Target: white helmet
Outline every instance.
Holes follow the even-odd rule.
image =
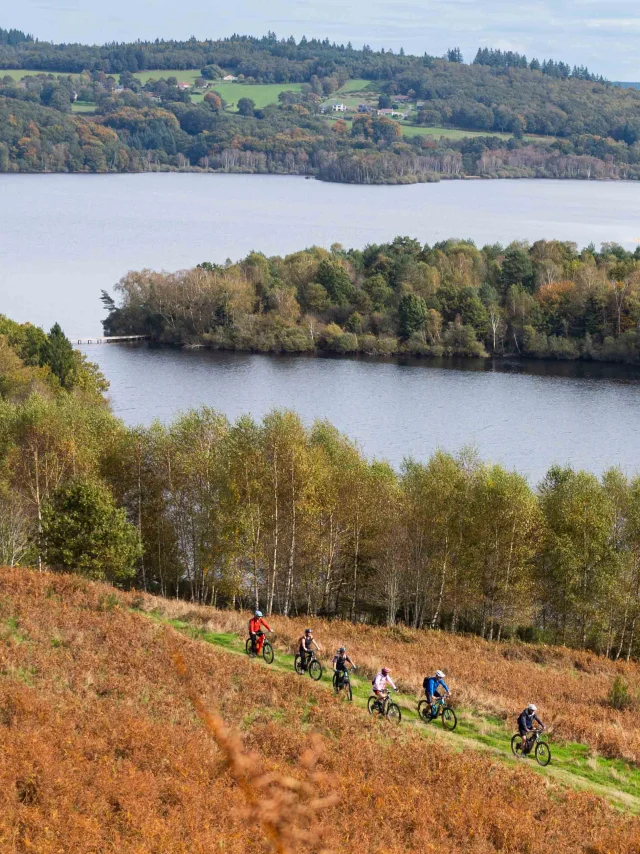
[[[446,675],[443,671],[439,670],[437,670],[435,675],[440,679],[444,679],[446,676]]]
[[[528,710],[532,712],[536,712],[537,711],[537,707],[535,704],[531,703],[530,703],[527,708]]]

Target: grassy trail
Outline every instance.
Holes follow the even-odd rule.
[[[552,762],[547,768],[540,767],[533,758],[526,759],[527,766],[533,772],[570,788],[589,791],[606,799],[615,807],[640,815],[640,770],[620,759],[607,759],[592,753],[588,746],[577,743],[558,743],[551,740]],[[402,726],[415,726],[425,738],[445,739],[449,747],[462,751],[470,749],[488,752],[497,759],[508,764],[522,763],[512,756],[510,748],[511,732],[507,731],[501,719],[490,715],[482,715],[472,709],[455,706],[458,722],[456,730],[452,733],[444,730],[439,719],[431,724],[426,724],[417,717],[417,698],[398,693],[392,696],[402,709]],[[196,640],[211,644],[228,654],[246,656],[244,639],[235,634],[207,632],[186,621],[149,614],[154,620],[170,626]],[[371,692],[370,679],[352,674],[353,706],[364,712]],[[277,649],[273,664],[267,665],[261,658],[253,660],[256,666],[268,667],[280,672],[293,672],[294,656]],[[326,654],[320,657],[323,665],[323,676],[317,684],[332,692],[332,670]],[[305,674],[301,679],[310,679]],[[346,698],[337,701],[347,702]]]

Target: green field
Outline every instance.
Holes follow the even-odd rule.
[[[35,76],[41,74],[61,74],[60,72],[38,71],[32,70],[16,69],[8,70],[0,69],[0,80],[7,76],[11,77],[15,82],[19,82],[23,78],[29,76]],[[62,74],[62,76],[71,76],[67,74]]]
[[[442,137],[457,140],[467,138],[472,138],[482,136],[496,137],[500,139],[507,140],[511,138],[513,134],[488,131],[472,131],[453,128],[437,127],[425,127],[401,122],[403,136],[407,137],[422,136],[429,136],[438,138]],[[525,134],[524,139],[531,142],[553,141],[554,137],[526,136]]]
[[[95,113],[95,109],[96,105],[92,103],[80,101],[77,101],[72,104],[72,112],[77,113],[90,114]]]
[[[364,79],[354,79],[348,81],[340,88],[336,94],[346,94],[354,92],[365,92],[370,86],[372,91],[377,91],[376,84]]]
[[[301,83],[275,84],[245,84],[233,82],[215,81],[210,81],[211,87],[220,94],[229,105],[235,106],[240,98],[245,97],[252,99],[258,108],[262,108],[272,103],[277,103],[280,92],[287,91],[293,91],[300,92]],[[201,76],[199,70],[186,70],[182,71],[166,70],[154,70],[136,73],[135,77],[145,84],[151,79],[156,79],[174,77],[180,82],[187,82],[193,84]],[[191,89],[190,93],[196,103],[204,96]]]

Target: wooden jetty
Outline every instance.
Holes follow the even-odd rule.
[[[122,336],[110,336],[88,337],[73,339],[77,345],[100,344],[106,344],[116,342],[122,342],[144,340],[146,340],[150,337],[146,335],[124,335]]]

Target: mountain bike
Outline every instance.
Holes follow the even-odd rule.
[[[261,654],[267,664],[271,664],[274,660],[274,652],[272,644],[265,638],[263,641],[261,649],[256,653],[253,652],[251,638],[247,638],[245,647],[246,653],[251,657],[255,657]],[[260,635],[257,640],[259,646]]]
[[[349,671],[340,671],[334,670],[333,679],[333,686],[335,694],[338,695],[343,690],[344,690],[349,701],[351,702],[353,698],[352,686],[351,685]],[[357,668],[353,667],[354,671]]]
[[[294,660],[294,667],[297,674],[302,675],[306,670],[313,681],[318,681],[321,679],[323,672],[323,668],[322,664],[316,656],[314,650],[310,650],[307,654],[307,663],[306,667],[303,667],[301,657],[299,653],[296,654]]]
[[[536,728],[532,733],[527,736],[524,751],[524,755],[528,755],[533,751],[538,764],[545,767],[551,762],[551,753],[549,745],[542,737],[542,730]],[[511,743],[512,754],[517,757],[522,756],[522,739],[521,734],[517,733],[512,736]]]
[[[369,714],[372,715],[376,712],[392,721],[399,724],[401,720],[401,711],[399,705],[391,700],[388,691],[381,700],[374,695],[369,697],[367,706]]]
[[[418,704],[418,717],[427,724],[441,716],[443,727],[452,732],[457,726],[457,717],[455,711],[448,702],[446,697],[441,696],[432,704],[426,699],[421,700]]]

